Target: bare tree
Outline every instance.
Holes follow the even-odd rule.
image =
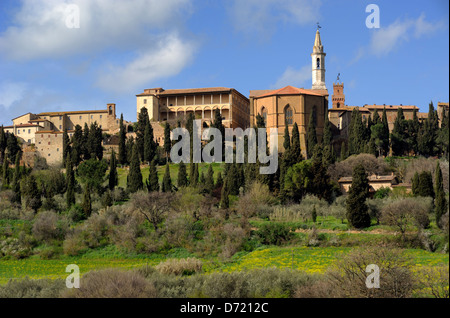
[[[154,229],[158,230],[160,224],[165,218],[170,209],[172,195],[168,193],[150,192],[151,193],[142,192],[138,192],[132,195],[131,202],[131,206],[133,210],[138,212],[143,215],[148,222],[153,225]]]

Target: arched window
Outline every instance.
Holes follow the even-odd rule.
[[[320,67],[320,58],[317,58],[316,62],[317,60],[317,69],[321,68]]]
[[[284,110],[285,117],[285,121],[288,125],[292,125],[293,123],[293,112],[292,108],[288,105],[287,105]]]
[[[267,109],[263,106],[261,110],[261,116],[263,117],[264,121],[264,122],[266,125],[267,127]]]
[[[337,108],[340,108],[340,103],[338,101],[337,106]]]

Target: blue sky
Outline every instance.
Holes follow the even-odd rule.
[[[161,87],[168,89],[224,86],[234,88],[247,96],[252,89],[275,89],[289,85],[311,89],[311,54],[316,28],[316,22],[320,22],[322,43],[326,54],[326,84],[331,96],[333,82],[339,72],[345,85],[346,105],[381,104],[417,105],[422,111],[427,112],[429,102],[449,102],[449,4],[447,0],[414,1],[358,0],[131,0],[124,1],[103,0],[0,0],[0,124],[11,125],[11,119],[28,112],[103,109],[107,103],[116,103],[118,115],[122,112],[126,120],[136,121],[136,96],[146,88]],[[366,28],[366,6],[372,3],[378,5],[380,12],[380,28]],[[75,4],[79,10],[80,28],[68,28],[66,22],[74,7],[69,4]]]

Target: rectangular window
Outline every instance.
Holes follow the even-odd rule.
[[[102,115],[100,115],[100,120],[102,117]]]
[[[59,152],[59,148],[57,148],[57,152]]]
[[[79,116],[80,121],[82,118],[82,116]]]
[[[17,133],[20,134],[20,130],[18,130]]]
[[[147,99],[144,99],[143,102],[145,104],[147,104]]]
[[[31,132],[31,129],[28,129],[28,134],[32,133]]]
[[[62,129],[62,125],[59,125],[59,129]]]

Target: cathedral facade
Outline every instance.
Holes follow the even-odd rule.
[[[258,114],[263,117],[269,134],[271,128],[278,128],[278,145],[279,151],[283,152],[283,141],[286,124],[292,136],[293,123],[297,123],[299,129],[302,154],[306,159],[306,135],[311,115],[315,123],[318,141],[322,141],[324,122],[328,107],[328,91],[325,84],[325,57],[324,48],[321,42],[320,33],[318,28],[315,37],[313,51],[311,55],[312,65],[312,89],[307,89],[288,86],[274,90],[250,90],[250,121],[256,126],[256,117]]]

